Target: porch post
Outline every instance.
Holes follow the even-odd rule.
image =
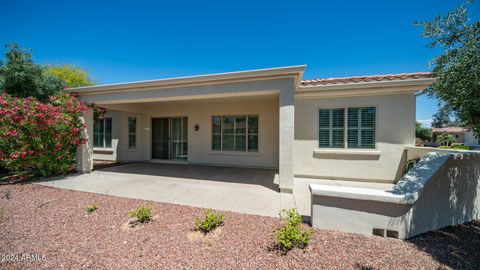
[[[279,104],[280,108],[279,109],[279,184],[280,192],[289,193],[293,193],[294,177],[293,165],[294,145],[294,98],[295,86],[292,81],[292,85],[286,89],[280,90]]]
[[[77,158],[77,167],[76,169],[78,173],[90,173],[93,169],[93,141],[92,143],[93,137],[93,108],[89,108],[83,115],[84,116],[79,118],[82,122],[86,124],[86,128],[82,132],[82,136],[87,139],[87,143],[82,145],[78,146],[76,160]]]

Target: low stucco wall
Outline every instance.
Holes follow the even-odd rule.
[[[312,197],[312,225],[319,228],[339,230],[370,235],[377,229],[393,232],[398,238],[405,239],[434,229],[466,222],[480,218],[480,154],[473,152],[466,152],[462,153],[429,153],[406,175],[390,190],[384,191],[355,188],[349,188],[345,189],[318,185],[311,185]]]
[[[413,94],[403,94],[399,95],[393,95],[340,98],[319,98],[295,99],[295,132],[294,171],[295,175],[301,177],[310,177],[330,179],[341,179],[371,181],[393,182],[401,177],[400,173],[404,158],[403,156],[405,145],[413,146],[415,138],[415,98]],[[359,154],[357,150],[341,149],[328,149],[339,153],[323,152],[318,146],[318,130],[319,124],[318,113],[320,108],[359,107],[357,106],[376,107],[376,149],[367,149]]]

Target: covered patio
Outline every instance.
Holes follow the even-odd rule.
[[[85,135],[89,139],[88,143],[79,149],[77,157],[77,172],[88,173],[92,170],[93,159],[105,159],[122,162],[171,161],[180,161],[186,164],[278,169],[278,177],[268,185],[276,184],[276,191],[292,194],[294,181],[293,162],[294,128],[294,93],[306,66],[289,67],[178,78],[108,85],[75,88],[82,101],[106,108],[108,112],[105,119],[95,120],[91,108],[84,116],[86,126]]]
[[[118,196],[206,208],[267,216],[278,216],[280,209],[295,207],[293,194],[280,193],[273,179],[278,176],[278,171],[273,169],[264,169],[229,167],[180,164],[172,164],[149,162],[140,162],[120,165],[96,170],[89,174],[80,174],[56,180],[45,181],[39,184],[60,188]]]
[[[278,169],[264,169],[200,165],[159,163],[153,162],[136,162],[96,170],[89,174],[79,174],[59,179],[40,182],[40,184],[59,188],[110,195],[169,203],[220,210],[259,215],[277,217],[280,210],[296,207],[303,216],[309,217],[311,211],[309,184],[313,183],[338,186],[363,187],[378,189],[388,189],[392,184],[368,183],[314,179],[296,178],[293,194],[279,192],[275,180],[278,176]]]

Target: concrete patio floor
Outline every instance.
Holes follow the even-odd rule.
[[[279,193],[274,181],[278,175],[276,170],[179,164],[151,163],[144,163],[131,163],[97,170],[89,174],[75,175],[53,180],[39,182],[39,184],[60,188],[118,196],[163,202],[228,211],[276,217],[281,209],[296,207],[303,216],[310,216],[310,193],[308,187],[309,183],[319,183],[333,185],[358,186],[385,189],[389,188],[392,184],[378,184],[327,180],[295,178],[294,194]]]

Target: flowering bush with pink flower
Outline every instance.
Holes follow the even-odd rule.
[[[34,176],[41,177],[57,175],[72,169],[75,164],[77,147],[86,142],[81,133],[84,126],[79,117],[87,110],[86,104],[82,102],[72,93],[66,91],[50,98],[50,102],[43,103],[33,98],[19,98],[4,94],[0,95],[0,166],[18,175]]]

